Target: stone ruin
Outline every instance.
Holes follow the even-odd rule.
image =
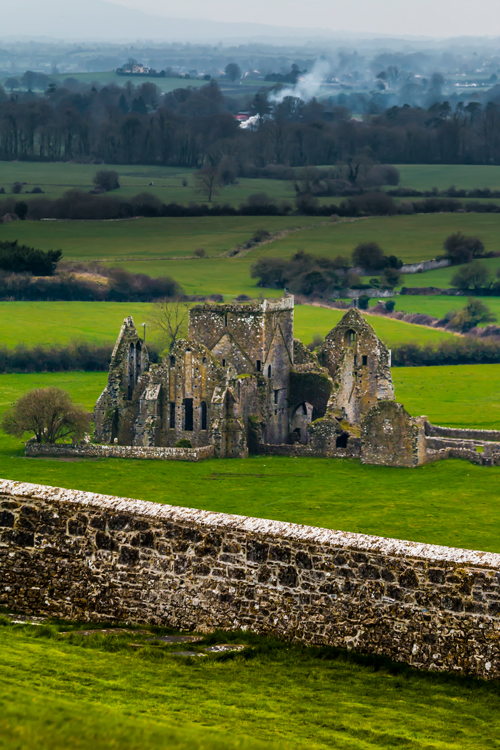
[[[294,297],[285,293],[284,298],[241,304],[203,303],[190,308],[188,340],[179,340],[160,364],[150,364],[145,344],[138,334],[131,317],[125,319],[112,354],[108,382],[95,407],[95,439],[99,444],[136,447],[138,457],[148,457],[148,449],[169,448],[189,444],[197,450],[211,445],[213,456],[223,458],[245,458],[249,452],[273,455],[302,455],[332,457],[358,457],[365,463],[402,467],[412,467],[447,457],[461,457],[486,465],[500,465],[500,431],[453,431],[431,425],[425,416],[412,418],[394,398],[389,351],[360,312],[352,307],[329,333],[317,354],[310,352],[293,334]]]

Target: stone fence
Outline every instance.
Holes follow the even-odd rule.
[[[80,445],[64,444],[40,444],[32,439],[25,444],[25,455],[29,457],[49,456],[54,457],[106,457],[148,459],[155,459],[196,462],[214,457],[214,449],[212,445],[195,448],[151,447],[108,445],[85,443]]]
[[[93,494],[0,480],[0,605],[28,614],[96,621],[124,620],[135,623],[147,622],[207,632],[216,628],[231,629],[243,628],[309,644],[328,644],[386,656],[422,669],[444,670],[498,679],[500,675],[500,555],[362,535]]]
[[[488,430],[468,428],[453,428],[434,425],[427,421],[425,425],[425,432],[427,436],[436,437],[445,437],[458,439],[484,441],[500,442],[500,430]]]
[[[415,263],[405,264],[400,269],[401,273],[406,274],[420,273],[426,271],[447,267],[451,265],[451,261],[448,259],[437,260],[433,259]]]

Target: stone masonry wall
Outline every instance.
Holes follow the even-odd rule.
[[[216,628],[245,628],[311,644],[330,644],[384,655],[420,668],[461,672],[496,679],[500,678],[500,555],[442,547],[190,509],[0,480],[0,604],[25,613],[99,621],[121,619],[136,623],[147,622],[206,632]]]
[[[60,444],[39,444],[33,441],[28,441],[25,446],[25,455],[30,457],[41,456],[96,457],[110,457],[144,459],[155,459],[185,461],[195,462],[214,457],[214,449],[212,445],[195,448],[148,447],[93,444],[89,443],[80,445]]]

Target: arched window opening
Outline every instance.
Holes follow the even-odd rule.
[[[207,428],[207,406],[205,401],[200,402],[200,429],[202,430],[206,430]]]
[[[175,429],[175,426],[176,406],[175,402],[170,402],[169,415],[169,428],[171,429]]]
[[[222,366],[225,367],[226,367],[226,361],[224,358],[222,361]]]
[[[268,378],[271,378],[272,370],[272,368],[270,364],[268,367]]]
[[[142,348],[141,343],[139,340],[136,345],[135,373],[135,385],[138,380],[141,373],[142,357]]]
[[[205,357],[203,357],[202,362],[202,364],[206,364],[207,362],[207,358]]]
[[[351,348],[356,346],[357,340],[357,334],[354,330],[350,329],[346,332],[345,337],[345,341],[347,345],[347,346],[352,347]]]
[[[183,400],[184,410],[184,431],[193,431],[193,398],[187,398]]]
[[[170,365],[171,367],[175,366],[176,362],[175,356],[170,356]]]
[[[261,360],[257,360],[256,363],[256,368],[257,372],[261,372]]]

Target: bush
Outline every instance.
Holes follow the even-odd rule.
[[[192,448],[192,446],[191,442],[187,439],[180,439],[175,445],[176,448]]]
[[[478,237],[464,235],[460,232],[456,232],[445,239],[443,246],[446,252],[446,256],[453,264],[468,263],[475,257],[478,257],[484,254],[484,245]]]
[[[484,303],[477,299],[469,297],[466,305],[459,311],[454,316],[449,323],[449,327],[460,332],[466,332],[482,323],[496,322],[496,317]]]
[[[195,257],[200,258],[205,258],[206,256],[206,252],[204,248],[200,247],[200,248],[195,249],[194,254]]]
[[[93,176],[93,182],[95,186],[102,189],[107,192],[120,188],[119,176],[117,172],[113,170],[100,170]]]
[[[377,270],[384,267],[384,254],[378,243],[374,242],[360,243],[353,252],[353,263],[363,269]]]
[[[385,308],[387,311],[387,312],[391,313],[394,311],[396,302],[392,299],[385,301]]]
[[[62,256],[62,251],[45,251],[39,250],[23,245],[18,245],[17,239],[12,242],[6,241],[0,242],[0,269],[14,273],[29,273],[39,276],[52,276],[58,262]]]
[[[454,336],[453,340],[442,341],[433,346],[422,346],[411,343],[396,346],[392,351],[392,366],[427,366],[473,364],[493,364],[500,363],[500,345],[492,340],[483,341],[468,337],[460,338]]]
[[[358,305],[359,309],[366,310],[368,310],[370,297],[366,295],[361,295],[358,299]]]

